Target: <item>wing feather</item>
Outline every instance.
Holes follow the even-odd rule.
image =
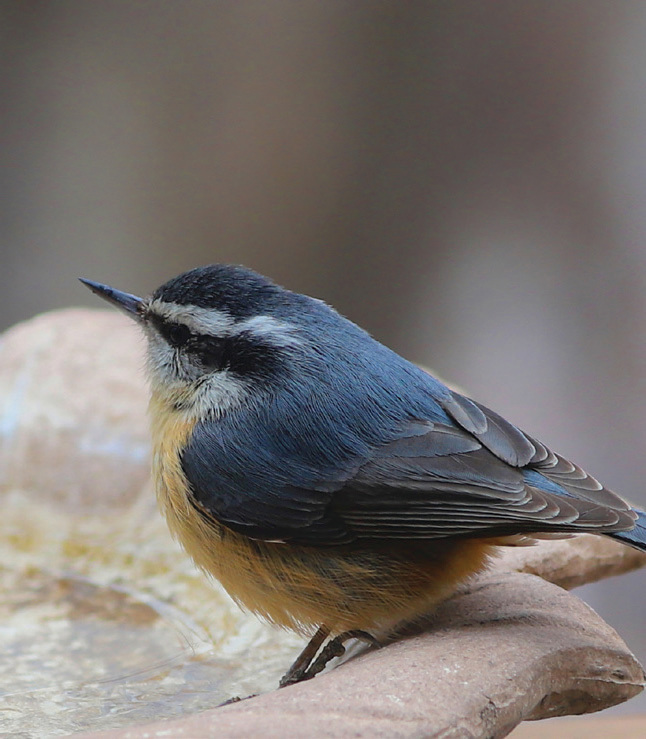
[[[631,529],[636,515],[625,502],[574,464],[557,455],[485,407],[454,393],[443,407],[458,425],[415,419],[402,426],[396,439],[372,449],[365,459],[355,460],[335,472],[305,466],[301,456],[292,460],[267,454],[270,444],[259,445],[266,457],[263,467],[253,460],[237,457],[235,444],[226,445],[222,440],[231,436],[218,429],[216,421],[200,424],[182,458],[182,465],[200,511],[253,538],[287,540],[305,545],[338,545],[364,540],[402,539],[423,540],[452,536],[484,536],[589,531],[609,533]]]

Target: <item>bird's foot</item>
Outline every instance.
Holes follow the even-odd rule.
[[[280,681],[279,688],[313,678],[324,669],[329,662],[334,658],[342,656],[346,652],[345,643],[351,639],[357,639],[365,642],[378,649],[380,645],[376,638],[367,632],[360,630],[348,630],[330,640],[323,648],[318,656],[314,657],[320,645],[326,637],[329,631],[322,626],[299,657]],[[320,636],[323,629],[324,635]]]

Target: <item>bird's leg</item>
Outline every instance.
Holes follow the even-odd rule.
[[[346,650],[344,645],[347,640],[356,639],[363,641],[376,648],[380,648],[380,644],[375,637],[366,631],[358,630],[349,630],[337,636],[329,641],[322,650],[318,657],[313,661],[307,670],[303,679],[310,679],[322,671],[333,658],[342,656]]]
[[[379,648],[380,644],[372,635],[367,632],[359,630],[349,630],[333,638],[321,651],[318,657],[314,657],[320,646],[329,633],[329,629],[321,627],[279,683],[281,687],[312,678],[322,671],[333,658],[342,656],[345,652],[345,642],[351,639],[358,639],[366,642],[372,646]]]
[[[321,645],[328,636],[330,632],[328,628],[321,625],[309,642],[299,655],[287,672],[280,680],[279,687],[284,687],[309,678],[308,669]]]

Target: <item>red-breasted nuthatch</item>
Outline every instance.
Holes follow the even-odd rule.
[[[84,284],[138,321],[148,340],[154,479],[159,500],[170,528],[200,568],[217,578],[237,603],[270,622],[315,636],[283,679],[282,685],[315,674],[349,634],[370,638],[370,633],[426,613],[484,567],[498,546],[513,542],[521,535],[585,532],[604,534],[646,551],[646,516],[581,470],[489,409],[449,388],[378,342],[321,301],[283,289],[259,274],[238,266],[214,265],[182,273],[142,299],[84,279]],[[329,635],[336,637],[315,661],[314,656]]]

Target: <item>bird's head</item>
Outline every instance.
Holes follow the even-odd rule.
[[[295,360],[306,342],[301,332],[299,317],[308,312],[308,301],[314,304],[318,302],[284,289],[261,275],[242,267],[217,264],[191,270],[170,280],[155,290],[149,297],[141,298],[89,280],[81,280],[93,292],[122,310],[142,327],[148,341],[147,363],[153,392],[167,397],[180,407],[200,406],[201,411],[223,412],[252,389],[270,388]]]

